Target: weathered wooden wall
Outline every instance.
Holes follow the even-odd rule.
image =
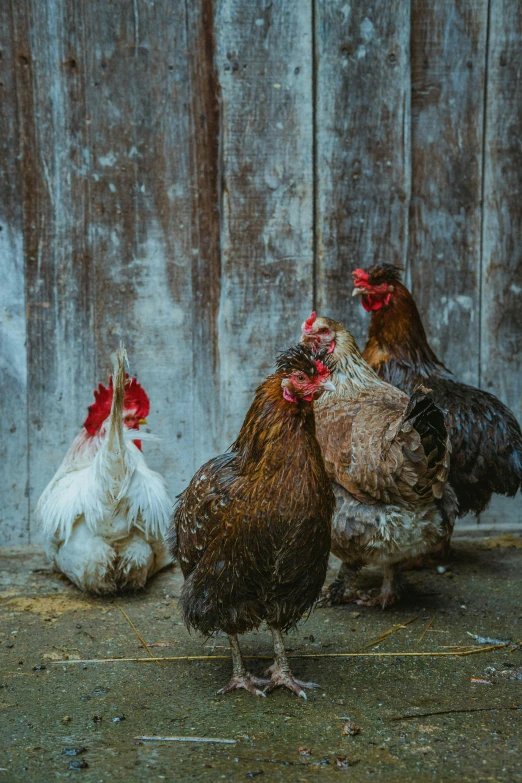
[[[37,540],[34,505],[82,422],[96,382],[106,379],[118,340],[126,341],[132,365],[152,398],[150,426],[164,438],[159,446],[146,446],[149,462],[164,473],[174,495],[186,484],[196,467],[232,441],[258,381],[267,373],[276,352],[298,336],[300,323],[313,307],[344,320],[362,342],[369,320],[351,296],[351,269],[378,260],[404,263],[436,351],[463,379],[496,392],[522,418],[522,321],[522,8],[517,0],[376,0],[372,4],[329,0],[250,0],[116,0],[21,0],[0,5],[1,176],[0,183],[0,356],[3,435],[0,442],[0,542],[16,544]],[[517,519],[522,505],[514,501],[495,505],[483,520]]]

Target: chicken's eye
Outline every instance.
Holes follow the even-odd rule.
[[[301,382],[305,381],[305,376],[302,374],[298,374],[297,377],[297,379]]]
[[[319,333],[324,334],[329,332],[329,329],[327,327],[323,327],[318,330]]]

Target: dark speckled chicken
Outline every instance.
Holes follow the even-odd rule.
[[[258,389],[238,436],[230,451],[209,461],[195,475],[177,503],[174,522],[178,538],[178,556],[185,579],[181,597],[181,608],[186,625],[207,635],[220,630],[228,633],[233,659],[233,678],[219,693],[242,687],[257,696],[283,685],[306,699],[304,688],[315,685],[294,679],[285,654],[282,633],[294,625],[312,606],[319,594],[325,578],[331,537],[331,521],[335,500],[316,438],[312,401],[331,385],[328,368],[308,349],[298,346],[283,353],[277,361],[277,370]],[[269,671],[270,679],[256,678],[246,671],[241,655],[237,635],[258,627],[265,620],[273,633],[275,662]]]
[[[410,394],[420,382],[429,388],[431,399],[447,411],[447,420],[452,450],[449,480],[457,496],[460,516],[470,512],[478,514],[485,509],[494,493],[514,496],[520,487],[522,478],[522,435],[520,427],[512,412],[492,394],[460,382],[438,359],[430,347],[413,297],[401,281],[400,270],[392,265],[383,265],[366,271],[359,269],[354,272],[354,295],[360,295],[363,306],[372,314],[368,341],[362,355],[381,378]]]

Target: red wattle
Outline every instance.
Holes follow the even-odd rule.
[[[364,308],[367,312],[376,311],[382,308],[383,304],[383,300],[375,299],[371,296],[362,296],[362,304]]]
[[[297,398],[293,397],[287,389],[286,387],[283,387],[283,395],[284,399],[288,401],[293,403],[297,402]]]

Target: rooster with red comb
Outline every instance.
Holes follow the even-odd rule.
[[[371,313],[371,321],[367,343],[363,353],[364,358],[379,376],[409,394],[420,382],[428,387],[433,400],[445,410],[452,448],[450,482],[458,497],[460,517],[468,513],[480,514],[487,507],[493,494],[514,496],[522,486],[522,431],[512,411],[490,392],[462,383],[438,358],[430,346],[414,299],[402,281],[400,268],[389,264],[384,264],[365,270],[358,268],[352,273],[354,280],[353,296],[358,296],[365,310]]]
[[[164,545],[164,537],[170,521],[173,507],[162,476],[148,468],[142,453],[142,440],[153,439],[148,433],[138,433],[141,424],[145,423],[150,407],[148,396],[135,378],[129,378],[124,369],[126,351],[120,346],[113,378],[105,388],[101,383],[94,393],[95,403],[88,408],[88,415],[80,432],[75,439],[56,474],[44,491],[37,506],[37,515],[42,529],[46,551],[53,565],[81,589],[90,593],[103,594],[142,588],[149,577],[169,563],[171,559]]]

